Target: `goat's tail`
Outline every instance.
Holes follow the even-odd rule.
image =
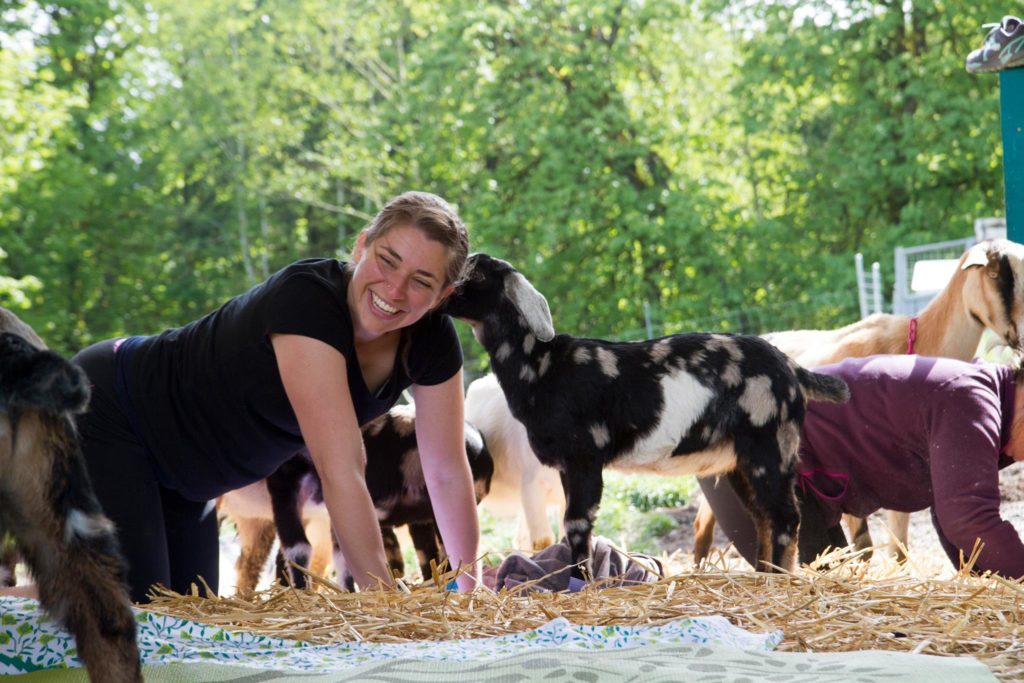
[[[823,401],[838,403],[845,403],[850,397],[849,388],[845,381],[840,378],[825,374],[813,372],[797,365],[795,369],[798,380],[801,385],[808,400]]]

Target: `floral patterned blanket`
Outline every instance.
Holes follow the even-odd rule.
[[[344,643],[333,645],[316,645],[216,627],[139,610],[135,612],[146,681],[253,681],[254,669],[263,670],[258,680],[309,682],[363,680],[414,681],[497,681],[545,680],[554,681],[683,680],[696,676],[709,681],[768,680],[780,676],[789,681],[921,680],[929,683],[995,681],[988,669],[975,660],[940,658],[889,653],[844,653],[840,655],[802,655],[771,652],[783,637],[780,631],[754,635],[717,616],[686,619],[656,627],[580,626],[558,618],[533,631],[491,638],[395,644]],[[0,597],[0,674],[27,674],[25,681],[86,681],[76,655],[73,638],[54,624],[34,600]]]

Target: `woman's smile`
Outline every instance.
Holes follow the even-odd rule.
[[[448,255],[444,245],[431,239],[420,229],[414,226],[394,227],[371,244],[359,244],[356,251],[356,267],[350,286],[350,304],[358,337],[366,340],[370,340],[416,322],[440,303],[444,290]]]

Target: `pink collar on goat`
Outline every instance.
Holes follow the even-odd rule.
[[[907,349],[906,354],[913,354],[917,335],[918,318],[915,316],[910,319],[907,340]]]

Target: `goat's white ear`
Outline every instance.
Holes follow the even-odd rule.
[[[506,294],[523,317],[534,336],[541,341],[550,341],[555,335],[555,331],[547,300],[520,272],[512,271],[512,277],[506,279],[505,288]]]
[[[968,251],[965,260],[961,267],[962,270],[966,270],[972,267],[986,266],[989,262],[988,249],[989,245],[986,241],[973,246]]]

